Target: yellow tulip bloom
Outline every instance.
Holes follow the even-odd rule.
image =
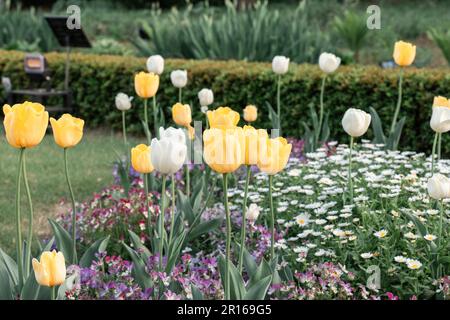
[[[410,43],[408,43],[403,41],[399,41],[395,43],[393,57],[397,65],[404,67],[404,66],[408,66],[412,64],[415,58],[416,52],[416,46]]]
[[[258,162],[258,166],[261,171],[266,173],[272,175],[276,174],[284,169],[288,161],[291,152],[292,146],[291,144],[288,144],[286,139],[281,137],[273,139],[269,139],[267,142],[267,148],[266,152],[262,151],[259,156]]]
[[[154,169],[154,168],[151,161],[151,148],[148,146],[143,144],[139,144],[131,150],[131,158],[133,169],[140,173],[151,173]]]
[[[215,171],[219,173],[228,173],[233,172],[239,168],[244,163],[245,145],[245,139],[243,129],[239,127],[227,130],[214,128],[205,130],[203,134],[204,146],[204,159],[208,166]]]
[[[65,260],[64,256],[62,252],[57,253],[54,249],[52,252],[46,251],[41,254],[40,263],[35,257],[32,261],[32,264],[35,275],[36,281],[42,286],[52,287],[63,284],[65,280],[66,276],[66,271]]]
[[[180,126],[188,127],[192,121],[191,110],[190,106],[187,104],[176,103],[172,108],[172,116],[175,123]]]
[[[207,117],[211,128],[226,129],[236,128],[240,118],[239,114],[228,107],[220,107],[215,110],[207,112]]]
[[[253,105],[247,105],[243,111],[243,116],[245,121],[249,122],[253,122],[257,120],[257,107]]]
[[[39,144],[45,135],[46,130],[48,126],[48,121],[49,115],[42,104],[29,102],[28,101],[21,104],[16,104],[12,106],[6,105],[3,106],[4,118],[4,126],[8,143],[15,148],[30,148]]]
[[[244,126],[243,130],[245,138],[245,150],[244,165],[257,165],[259,156],[262,153],[267,149],[268,134],[266,130],[260,129],[256,129],[251,126]]]
[[[135,90],[138,96],[145,99],[148,98],[155,96],[158,90],[159,84],[159,76],[153,73],[139,72],[139,73],[135,75]]]
[[[74,117],[69,114],[64,114],[57,120],[50,117],[50,121],[53,132],[54,137],[56,144],[62,148],[68,148],[73,147],[81,141],[83,134],[84,120]]]

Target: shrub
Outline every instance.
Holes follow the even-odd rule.
[[[170,71],[176,68],[186,68],[189,72],[189,82],[183,93],[184,101],[192,105],[194,119],[205,119],[200,112],[196,93],[203,87],[211,87],[215,94],[215,107],[226,104],[240,112],[246,104],[253,103],[259,107],[260,115],[256,126],[270,128],[266,102],[275,103],[276,95],[275,77],[269,64],[233,61],[189,60],[168,60],[162,78],[157,98],[166,115],[166,119],[170,119],[170,107],[177,101],[177,89],[172,86],[170,80]],[[73,54],[71,72],[71,86],[78,115],[86,119],[88,126],[93,127],[104,125],[120,129],[121,115],[116,109],[114,103],[115,94],[121,91],[135,96],[133,74],[145,68],[145,59],[132,57],[104,56]],[[352,107],[362,108],[367,111],[370,106],[375,107],[385,126],[391,121],[397,97],[397,70],[384,70],[374,66],[343,66],[335,73],[329,76],[325,91],[325,110],[330,113],[331,138],[346,142],[348,137],[341,128],[341,118],[347,108]],[[422,69],[408,68],[405,72],[401,116],[407,116],[400,147],[429,152],[434,134],[429,127],[433,95],[447,95],[450,82],[450,75],[446,69]],[[319,96],[322,74],[317,66],[305,64],[301,65],[292,64],[289,73],[282,78],[282,126],[284,135],[298,137],[302,135],[301,121],[309,121],[308,104],[319,105]],[[23,72],[23,53],[15,51],[0,51],[0,75],[11,77],[14,87],[26,87],[30,85],[30,79]],[[58,86],[63,87],[65,54],[51,53],[46,55],[53,73],[53,80]],[[141,133],[142,101],[136,98],[133,102],[133,109],[127,113],[127,120],[132,130]],[[444,140],[443,146],[445,152],[450,152],[450,147]]]

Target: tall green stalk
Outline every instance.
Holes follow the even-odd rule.
[[[25,148],[21,148],[19,158],[19,165],[17,174],[16,187],[16,235],[17,259],[19,283],[19,291],[23,286],[24,281],[23,274],[22,251],[22,241],[21,226],[20,203],[20,189],[23,163]]]
[[[438,156],[437,158],[439,162],[441,158],[441,154],[442,138],[442,133],[439,133],[438,141],[438,145],[437,150],[438,148],[437,154],[438,152]]]
[[[281,135],[281,114],[280,116],[281,110],[281,75],[278,75],[277,84],[277,122],[277,126],[279,130],[279,134]]]
[[[153,118],[154,126],[155,136],[159,138],[158,125],[157,114],[158,112],[156,102],[156,95],[154,95],[153,98]]]
[[[166,175],[162,175],[162,189],[161,194],[160,215],[160,224],[159,229],[160,235],[159,233],[160,238],[159,251],[160,256],[159,263],[160,269],[162,272],[163,268],[163,258],[164,236],[165,214],[165,203],[166,183],[166,179],[167,179]]]
[[[54,287],[51,287],[51,300],[56,300],[57,296],[56,295],[56,286],[52,286]]]
[[[125,111],[122,111],[122,125],[123,135],[123,139],[125,147],[125,150],[127,150],[127,144],[128,146],[127,139],[126,130],[126,126]]]
[[[171,192],[172,199],[171,218],[170,232],[169,241],[169,246],[171,245],[173,236],[174,229],[175,213],[175,207],[176,209],[175,200],[175,186],[176,182],[174,174],[172,174],[172,179]]]
[[[324,95],[324,91],[326,79],[326,75],[325,75],[322,80],[320,96],[320,106],[319,125],[318,130],[316,133],[316,141],[318,144],[320,137],[320,135],[322,131],[323,120],[324,114],[324,105],[323,101]]]
[[[231,259],[230,255],[231,243],[231,220],[228,203],[228,174],[224,172],[223,177],[223,182],[224,202],[226,217],[226,255],[225,278],[225,300],[230,300],[230,259]]]
[[[443,199],[441,199],[440,202],[440,217],[439,232],[439,236],[438,234],[439,240],[439,247],[442,242],[443,232],[443,231],[444,207]]]
[[[247,173],[245,187],[244,191],[243,210],[242,218],[241,235],[240,251],[239,260],[239,271],[242,275],[243,263],[243,257],[245,245],[246,233],[246,219],[247,207],[248,189],[251,173],[251,168],[248,164],[246,167],[247,169]]]
[[[179,88],[178,97],[178,102],[182,103],[182,88]]]
[[[72,205],[72,250],[73,264],[77,264],[76,238],[76,208],[75,199],[70,179],[69,175],[68,166],[68,160],[67,155],[68,149],[64,147],[64,161],[66,180],[69,189]]]
[[[144,117],[145,127],[144,129],[147,137],[148,145],[152,144],[151,143],[151,138],[149,134],[148,119],[148,99],[144,98]]]
[[[190,197],[190,175],[189,164],[186,164],[185,167],[185,175],[186,183],[185,181],[186,189],[186,193],[187,197]]]
[[[146,201],[147,217],[147,227],[150,240],[152,238],[152,234],[151,215],[149,199],[149,195],[148,178],[149,174],[143,174],[144,186],[145,197]]]
[[[439,133],[436,132],[433,144],[431,158],[431,175],[435,174],[434,173],[435,161],[436,145],[438,140]]]
[[[29,210],[29,219],[28,234],[26,251],[25,258],[25,278],[27,278],[30,273],[31,250],[32,245],[33,229],[33,220],[34,212],[33,207],[30,190],[27,176],[26,163],[26,157],[24,154],[23,161],[23,175],[26,192],[28,200]]]
[[[402,91],[403,73],[403,69],[401,66],[399,74],[398,89],[398,97],[397,104],[392,122],[390,130],[391,135],[394,132],[397,121],[399,114],[402,101]]]
[[[350,195],[350,203],[353,204],[353,188],[352,169],[352,154],[354,142],[354,138],[352,136],[350,139],[349,157],[348,176],[348,187]]]
[[[274,251],[275,233],[275,229],[274,225],[275,217],[273,201],[272,189],[273,187],[273,176],[269,174],[269,197],[270,205],[271,217],[270,222],[271,238],[271,242],[270,259],[272,260],[274,257]]]

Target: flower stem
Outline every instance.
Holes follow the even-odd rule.
[[[20,191],[21,179],[23,164],[23,160],[24,156],[25,148],[21,148],[19,158],[19,164],[16,183],[17,183],[16,190],[16,235],[17,257],[19,289],[20,291],[22,287],[24,279],[23,276],[22,250],[22,239],[21,228],[20,205]]]
[[[160,256],[159,263],[161,272],[163,268],[163,256],[164,238],[165,206],[166,181],[166,175],[162,175],[162,190],[161,195],[160,216],[160,222],[159,233],[160,239],[159,252]]]
[[[441,199],[440,202],[440,216],[439,233],[439,247],[442,242],[443,223],[444,207],[443,199]]]
[[[348,176],[348,187],[350,195],[350,203],[353,204],[353,189],[352,170],[352,154],[354,142],[354,138],[352,137],[351,136],[350,142],[349,157]]]
[[[23,162],[23,175],[26,192],[28,200],[29,208],[29,217],[28,236],[26,252],[25,265],[25,278],[28,278],[30,271],[31,249],[33,233],[33,216],[34,214],[33,207],[30,190],[27,176],[26,163],[26,157],[24,153]]]
[[[190,195],[190,175],[189,164],[186,164],[185,169],[185,175],[186,183],[185,181],[186,189],[186,194],[189,199]]]
[[[75,199],[70,179],[69,175],[67,154],[68,150],[67,148],[64,148],[64,159],[65,171],[66,179],[70,194],[72,205],[72,255],[73,259],[72,263],[75,264],[77,263],[76,240],[76,208]]]
[[[159,137],[158,130],[158,129],[157,110],[158,112],[157,108],[156,101],[156,95],[154,95],[153,98],[153,115],[154,121],[153,119],[154,125],[154,129],[156,138],[157,137]]]
[[[226,217],[226,255],[225,278],[225,300],[230,300],[230,272],[229,274],[230,266],[230,259],[231,237],[231,219],[228,204],[228,174],[224,172],[223,177],[223,182],[224,202]]]
[[[51,300],[56,300],[56,286],[52,286],[54,287],[51,287]]]
[[[437,154],[438,152],[438,156],[437,158],[439,162],[441,158],[441,153],[442,137],[442,133],[439,133],[438,142],[438,146],[437,150],[438,148]]]
[[[124,142],[125,150],[127,150],[127,145],[128,145],[127,143],[126,128],[125,111],[122,111],[122,122],[123,138]]]
[[[179,95],[178,99],[181,104],[182,102],[182,88],[179,88]]]
[[[326,75],[325,75],[322,80],[321,90],[320,95],[320,108],[319,123],[318,130],[316,133],[316,140],[317,144],[318,144],[322,130],[323,119],[324,115],[324,105],[323,101],[324,95],[324,91],[326,79]]]
[[[246,221],[247,205],[248,189],[251,173],[251,168],[248,164],[247,167],[247,173],[245,187],[244,191],[243,208],[242,220],[241,233],[240,256],[239,254],[239,271],[242,275],[243,263],[243,257],[245,245],[246,231]]]
[[[439,133],[436,132],[433,144],[431,158],[432,156],[431,163],[431,175],[435,174],[434,173],[435,161],[436,145],[438,140]]]
[[[403,68],[400,68],[398,86],[398,99],[394,115],[391,126],[390,132],[391,134],[394,132],[397,121],[399,114],[402,101],[402,92],[403,72]]]
[[[275,235],[275,231],[274,222],[275,218],[273,200],[272,190],[273,186],[273,176],[269,174],[269,196],[271,215],[270,223],[271,235],[271,244],[270,259],[271,261],[274,257],[274,249]]]
[[[148,124],[148,99],[145,98],[144,101],[144,119],[145,125],[144,123],[145,128],[144,128],[147,138],[148,143],[150,146],[151,140]]]
[[[281,121],[280,117],[281,101],[281,75],[278,75],[277,84],[277,123],[277,129],[279,129],[279,135],[281,135]]]
[[[176,208],[175,201],[175,185],[176,183],[174,174],[172,174],[172,183],[171,187],[172,199],[171,218],[170,234],[169,239],[169,248],[171,244],[173,236],[174,229],[174,225],[175,217],[174,219],[175,213],[175,206]]]
[[[151,212],[150,210],[149,197],[148,178],[149,174],[143,174],[144,186],[144,190],[146,202],[147,216],[147,225],[149,237],[150,240],[152,237],[151,218]]]

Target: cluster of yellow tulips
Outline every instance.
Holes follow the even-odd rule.
[[[20,149],[19,163],[17,177],[16,204],[16,233],[17,259],[19,288],[23,286],[24,280],[28,278],[30,271],[31,250],[33,230],[33,209],[26,168],[25,151],[40,144],[44,137],[49,124],[49,115],[44,106],[38,103],[26,102],[12,106],[3,105],[4,119],[4,126],[8,143],[15,148]],[[65,173],[72,202],[72,262],[77,263],[76,250],[76,210],[75,201],[68,171],[67,158],[67,150],[77,145],[82,140],[84,121],[65,113],[59,120],[50,117],[50,122],[53,132],[54,139],[57,145],[64,149],[64,157]],[[57,253],[44,252],[41,256],[41,264],[34,259],[32,264],[35,272],[36,279],[40,285],[53,287],[62,283],[65,277],[65,268],[64,257],[62,253]],[[20,195],[20,190],[22,175],[24,179],[30,210],[28,235],[24,262],[22,254],[23,250],[21,224]]]

